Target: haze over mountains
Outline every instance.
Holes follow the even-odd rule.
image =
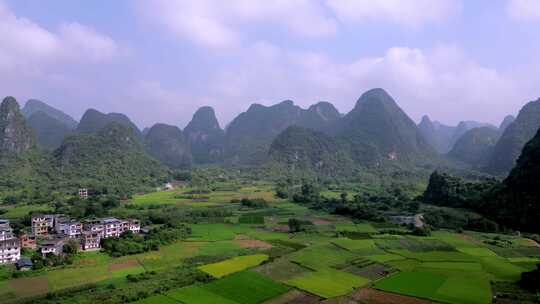
[[[274,163],[292,170],[301,169],[327,175],[335,175],[363,167],[378,167],[390,164],[426,165],[436,168],[441,161],[464,164],[472,169],[505,176],[509,172],[526,142],[532,138],[540,125],[540,100],[528,103],[515,119],[511,116],[506,117],[499,127],[472,121],[464,121],[455,126],[447,126],[424,116],[417,126],[384,89],[373,89],[362,94],[351,111],[343,116],[330,102],[320,102],[304,109],[287,100],[272,106],[254,104],[234,119],[224,131],[221,127],[212,107],[200,107],[184,130],[174,126],[159,123],[141,132],[128,116],[120,113],[103,113],[93,109],[87,110],[79,123],[61,111],[36,100],[28,101],[22,111],[13,97],[6,97],[2,103],[1,114],[1,155],[16,155],[21,159],[28,152],[38,155],[32,161],[53,158],[53,162],[47,165],[66,176],[96,182],[102,175],[124,177],[130,184],[143,176],[155,178],[161,175],[165,167],[176,169],[202,164],[220,164],[250,166]],[[95,174],[77,174],[77,172],[98,168]]]

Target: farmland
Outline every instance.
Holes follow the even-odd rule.
[[[175,215],[194,214],[198,217],[186,216],[184,220],[191,233],[184,239],[147,252],[119,257],[112,257],[103,252],[78,252],[74,264],[31,271],[20,277],[12,277],[13,270],[3,267],[0,273],[0,303],[17,303],[24,300],[39,299],[46,302],[46,295],[56,294],[55,303],[91,303],[97,299],[125,299],[138,303],[222,303],[226,304],[259,303],[286,303],[291,299],[309,299],[310,303],[334,298],[353,303],[373,297],[397,298],[404,303],[420,303],[424,300],[445,303],[490,303],[492,296],[491,282],[513,284],[519,279],[522,272],[530,270],[540,259],[540,247],[530,240],[516,236],[506,235],[496,236],[505,239],[506,248],[495,246],[488,242],[497,235],[466,231],[458,233],[450,230],[436,230],[429,236],[414,236],[406,233],[408,228],[350,219],[307,208],[289,201],[275,198],[267,186],[245,186],[233,191],[216,190],[206,194],[204,200],[185,196],[191,189],[157,192],[135,196],[114,209],[111,213],[141,216],[153,212],[158,204]],[[247,208],[235,200],[247,197],[265,199],[269,204],[261,208]],[[305,230],[292,233],[288,232],[288,220],[295,217],[307,225]],[[24,211],[9,210],[7,215],[24,216]],[[198,214],[210,214],[206,218]]]

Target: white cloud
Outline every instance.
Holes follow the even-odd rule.
[[[532,20],[540,20],[540,1],[536,0],[509,0],[507,7],[507,11],[510,16],[514,19],[527,21]]]
[[[379,21],[384,20],[408,27],[418,27],[427,23],[436,23],[446,19],[461,10],[461,2],[457,0],[365,0],[361,1],[353,0],[326,0],[327,5],[333,10],[338,18],[343,22],[354,23],[369,21]]]
[[[245,55],[242,60],[217,71],[211,81],[211,94],[223,103],[232,105],[228,108],[227,118],[231,119],[237,112],[246,110],[249,102],[271,104],[289,98],[305,107],[320,100],[326,100],[332,102],[343,112],[350,110],[356,100],[364,91],[376,87],[385,88],[412,118],[417,119],[427,113],[438,119],[452,123],[467,119],[477,119],[496,122],[507,114],[512,113],[526,101],[530,92],[519,86],[519,79],[508,74],[481,65],[470,58],[456,45],[443,45],[426,50],[404,47],[391,47],[378,57],[359,57],[352,62],[339,63],[320,53],[292,52],[263,43],[244,49]]]
[[[332,34],[336,31],[336,25],[334,20],[326,15],[324,8],[317,1],[303,0],[271,0],[267,1],[235,0],[226,1],[212,0],[185,1],[181,0],[159,0],[150,2],[146,1],[138,2],[137,10],[149,20],[160,25],[177,36],[185,38],[203,46],[217,48],[224,48],[237,46],[246,39],[246,32],[258,26],[267,26],[300,36],[317,37]]]
[[[0,39],[0,69],[16,69],[21,73],[37,74],[46,66],[52,66],[59,63],[73,62],[80,63],[88,62],[92,63],[106,61],[117,55],[120,49],[113,39],[107,36],[99,33],[92,29],[77,23],[62,23],[57,31],[51,31],[26,18],[15,15],[7,6],[0,2]]]

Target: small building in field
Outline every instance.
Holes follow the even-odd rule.
[[[412,225],[418,228],[422,228],[424,225],[424,219],[423,214],[417,214],[415,215],[405,215],[389,216],[388,219],[391,222],[395,224],[402,225]]]
[[[18,262],[17,260],[16,266],[17,270],[22,271],[27,271],[32,269],[33,267],[33,263],[31,259],[27,257],[21,257],[21,258]]]

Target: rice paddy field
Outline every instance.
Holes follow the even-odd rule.
[[[387,234],[380,224],[364,222],[353,222],[349,219],[317,212],[287,201],[276,199],[269,188],[244,187],[234,191],[216,191],[206,195],[205,200],[188,198],[185,194],[189,189],[153,193],[135,196],[128,204],[140,206],[173,205],[183,208],[215,208],[226,207],[234,213],[223,222],[205,222],[189,223],[192,233],[188,238],[146,253],[114,258],[102,252],[79,253],[73,265],[36,271],[16,279],[3,275],[5,269],[0,267],[0,303],[18,303],[24,300],[91,284],[114,286],[110,288],[129,288],[128,276],[150,272],[159,274],[175,267],[194,265],[195,270],[206,276],[207,281],[188,286],[180,286],[147,295],[136,304],[166,303],[200,304],[205,303],[240,304],[277,303],[381,303],[371,298],[399,299],[400,303],[414,303],[485,304],[493,302],[492,283],[515,283],[521,274],[540,261],[540,247],[533,241],[516,236],[500,235],[509,245],[503,248],[490,245],[487,241],[495,235],[466,231],[462,233],[440,230],[427,237]],[[248,210],[230,201],[244,197],[265,198],[270,205],[262,209]],[[288,233],[287,223],[291,217],[312,223],[306,232]],[[27,211],[9,210],[10,215],[23,214]]]

